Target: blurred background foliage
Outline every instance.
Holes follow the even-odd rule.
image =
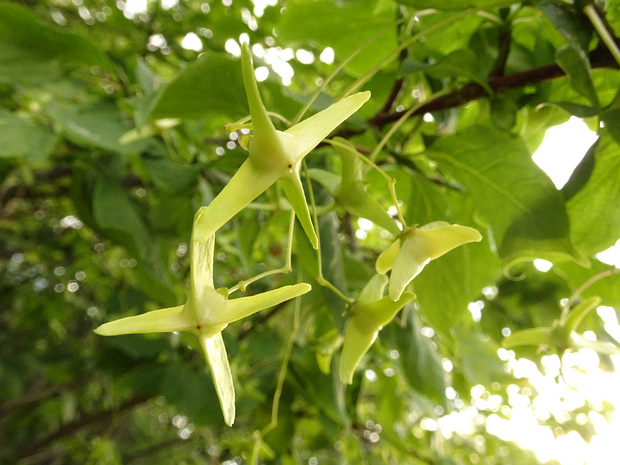
[[[587,3],[417,0],[298,0],[258,2],[247,0],[25,0],[0,3],[0,462],[23,464],[264,463],[535,464],[534,454],[487,432],[488,417],[511,418],[510,392],[534,399],[536,392],[526,379],[513,377],[508,362],[524,356],[544,370],[541,357],[577,348],[548,344],[530,348],[500,349],[505,336],[518,330],[553,326],[568,299],[599,295],[604,306],[620,309],[620,277],[594,257],[620,238],[620,76],[617,63],[583,9]],[[412,285],[417,298],[380,335],[348,388],[340,384],[334,365],[346,318],[346,302],[317,282],[317,256],[301,233],[295,235],[293,274],[261,280],[248,289],[249,294],[300,280],[314,284],[312,293],[232,325],[224,334],[236,383],[238,416],[233,429],[224,426],[215,392],[195,343],[185,334],[96,337],[91,330],[103,322],[181,302],[188,280],[188,245],[194,211],[211,201],[247,156],[223,126],[248,114],[237,51],[240,38],[249,39],[263,80],[259,85],[268,109],[292,120],[317,89],[321,89],[310,110],[322,109],[354,86],[373,91],[371,100],[338,130],[397,180],[396,190],[409,225],[442,220],[478,228],[485,237],[429,264]],[[276,186],[228,223],[217,235],[216,286],[228,286],[284,263],[289,215]],[[345,295],[354,298],[374,272],[374,259],[390,242],[390,236],[334,206],[327,190],[312,182],[319,213],[323,275]],[[573,116],[584,118],[600,137],[563,189],[559,190],[531,159],[547,129]],[[588,440],[594,432],[591,421],[574,421],[578,414],[595,410],[609,416],[612,406],[586,405],[539,421],[560,436],[574,430]],[[588,7],[597,12],[612,40],[620,27],[619,2],[608,0]],[[324,145],[307,157],[308,166],[339,172],[339,157]],[[364,174],[368,192],[388,208],[391,201],[385,180],[370,170]],[[450,413],[468,412],[477,411],[465,433],[437,427]],[[603,342],[613,342],[595,311],[577,329]],[[554,266],[545,274],[531,264],[533,259],[548,259]],[[574,291],[602,273],[605,277],[575,296]],[[600,354],[600,366],[613,370],[609,355]],[[372,151],[387,134],[387,142],[377,154]],[[277,422],[272,424],[272,407],[279,406]]]

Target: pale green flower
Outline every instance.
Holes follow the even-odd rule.
[[[210,236],[242,209],[278,180],[281,180],[286,195],[312,245],[317,248],[317,238],[308,209],[299,173],[302,159],[339,125],[361,107],[370,97],[370,92],[361,92],[340,100],[329,107],[284,131],[276,130],[262,102],[256,81],[249,47],[247,43],[241,47],[241,59],[244,83],[249,105],[253,134],[243,145],[248,147],[249,156],[218,196],[207,206],[202,208],[206,213],[196,226],[195,239],[201,241]]]
[[[389,287],[389,295],[392,300],[397,301],[405,288],[422,270],[429,262],[441,256],[459,246],[469,242],[479,242],[482,238],[481,234],[475,229],[442,221],[436,221],[420,227],[415,226],[403,232],[396,241],[380,254],[376,262],[376,271],[383,275],[392,268]]]
[[[561,352],[568,350],[578,350],[584,348],[592,349],[603,355],[620,355],[620,347],[601,341],[591,340],[576,332],[577,328],[587,315],[601,304],[602,300],[599,296],[592,296],[583,300],[568,312],[565,318],[555,321],[552,326],[532,328],[516,331],[502,341],[502,346],[509,349],[521,346],[530,346],[554,348]]]
[[[230,323],[308,292],[311,288],[310,284],[302,283],[283,287],[256,295],[229,300],[225,291],[215,290],[213,280],[213,257],[215,236],[211,235],[202,241],[192,240],[191,248],[190,293],[185,305],[153,311],[103,324],[94,331],[98,334],[105,336],[140,333],[184,331],[196,336],[210,368],[226,424],[230,426],[235,421],[235,396],[231,371],[221,333]],[[205,210],[196,214],[194,225],[200,220]]]
[[[364,355],[369,349],[377,337],[379,331],[394,318],[403,306],[413,299],[414,294],[405,291],[395,302],[388,296],[383,297],[385,287],[387,283],[387,277],[380,275],[375,275],[365,287],[349,311],[350,317],[346,327],[339,365],[339,377],[342,383],[351,384],[355,369]]]

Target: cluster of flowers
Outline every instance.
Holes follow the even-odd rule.
[[[240,140],[250,155],[216,198],[208,206],[200,208],[194,219],[190,250],[190,292],[185,304],[125,318],[101,325],[95,332],[105,336],[141,333],[184,331],[196,335],[210,368],[226,424],[232,426],[235,416],[235,396],[232,376],[221,331],[230,323],[308,292],[312,287],[306,283],[285,286],[256,295],[229,299],[227,289],[213,287],[213,257],[216,231],[279,179],[286,195],[311,244],[317,249],[318,240],[305,197],[299,173],[302,159],[340,124],[359,109],[370,97],[370,92],[361,92],[342,99],[329,107],[284,131],[276,130],[262,102],[256,81],[249,46],[243,44],[241,60],[244,82],[250,110],[252,134]],[[374,341],[380,329],[394,318],[400,309],[414,298],[413,293],[404,291],[406,287],[428,262],[465,243],[482,240],[478,230],[463,226],[437,222],[401,231],[397,224],[363,189],[358,156],[350,156],[355,149],[341,141],[337,148],[343,159],[342,179],[333,189],[334,198],[351,213],[370,219],[394,234],[398,239],[377,258],[376,273],[350,307],[339,367],[340,380],[344,383],[351,383],[355,368]],[[389,280],[385,275],[391,268],[388,295],[383,296]],[[229,130],[239,129],[241,125],[231,124]]]

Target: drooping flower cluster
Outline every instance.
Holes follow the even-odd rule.
[[[305,283],[282,287],[257,295],[229,300],[225,290],[215,290],[213,280],[213,256],[216,231],[279,179],[282,183],[287,197],[312,245],[317,248],[317,237],[311,220],[299,174],[302,159],[334,129],[369,99],[370,92],[362,92],[346,98],[283,132],[275,129],[262,102],[255,79],[249,46],[245,43],[242,48],[242,68],[252,124],[253,134],[245,144],[250,155],[218,196],[208,206],[200,208],[194,218],[190,251],[191,282],[188,298],[184,305],[154,311],[102,324],[95,332],[105,336],[139,333],[185,331],[197,337],[212,374],[226,424],[232,425],[235,417],[235,397],[231,371],[221,333],[230,323],[308,292],[312,287]]]
[[[207,206],[200,208],[194,218],[190,250],[190,287],[185,304],[105,323],[95,330],[97,334],[108,336],[137,333],[185,331],[196,336],[211,371],[226,424],[232,425],[235,417],[235,395],[231,371],[221,332],[231,323],[265,309],[307,293],[312,288],[307,282],[286,286],[253,296],[229,299],[227,289],[214,289],[213,258],[216,232],[235,215],[276,182],[280,181],[285,193],[311,244],[318,248],[318,237],[310,215],[300,177],[301,162],[329,133],[361,107],[370,97],[370,92],[361,92],[340,100],[329,107],[284,131],[276,130],[262,102],[256,81],[249,46],[244,43],[241,55],[243,77],[250,111],[252,134],[239,141],[250,155],[217,197]],[[368,195],[363,186],[359,155],[342,138],[336,147],[342,159],[342,176],[328,188],[338,203],[352,214],[369,219],[396,236],[395,242],[379,256],[376,265],[377,272],[351,306],[340,359],[339,373],[342,383],[351,383],[356,366],[375,340],[379,331],[414,297],[413,293],[404,291],[406,287],[428,262],[467,242],[482,240],[476,229],[441,222],[410,228],[402,232],[378,202]],[[229,130],[239,129],[240,125],[231,124]],[[389,280],[388,295],[383,295]],[[390,280],[385,275],[391,269]]]

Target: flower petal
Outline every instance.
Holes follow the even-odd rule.
[[[453,249],[466,243],[473,242],[478,242],[482,240],[482,236],[476,229],[469,227],[456,224],[451,225],[446,223],[440,226],[430,227],[431,225],[444,222],[434,222],[416,229],[415,234],[425,238],[427,249],[431,260],[438,258]]]
[[[190,266],[190,292],[193,297],[197,292],[201,294],[205,288],[213,288],[213,260],[215,240],[215,235],[208,235],[204,240],[199,241],[194,239],[196,226],[206,215],[205,209],[200,209],[195,215],[190,254],[191,259]]]
[[[418,235],[417,232],[401,240],[402,245],[398,254],[393,264],[392,271],[390,276],[389,295],[393,300],[398,300],[408,283],[421,272],[424,267],[430,260],[430,249],[427,242],[424,237]]]
[[[382,207],[380,203],[368,194],[363,187],[362,170],[362,163],[360,157],[356,155],[356,150],[350,142],[342,138],[335,138],[334,140],[349,147],[348,149],[340,145],[335,145],[335,148],[342,160],[342,180],[338,194],[335,197],[339,204],[346,210],[356,216],[367,219],[387,230],[397,237],[401,232],[397,224],[388,214],[385,208]]]
[[[340,381],[344,384],[352,384],[355,369],[376,338],[378,333],[365,331],[356,320],[351,319],[348,323],[345,331],[344,342],[340,357],[339,366],[339,375]]]
[[[439,257],[459,246],[469,242],[479,241],[483,238],[476,229],[455,224],[451,225],[445,222],[434,222],[405,233],[401,237],[402,246],[393,264],[392,272],[390,277],[389,294],[393,300],[397,300],[405,288],[422,270],[430,261]]]
[[[235,415],[235,396],[234,387],[231,370],[228,360],[225,346],[220,332],[210,337],[199,337],[201,347],[209,365],[213,380],[220,403],[225,422],[229,427],[234,423]]]
[[[280,177],[281,171],[260,169],[255,166],[256,165],[251,159],[247,159],[241,166],[222,190],[209,205],[200,209],[196,215],[192,237],[192,241],[202,241],[213,234],[234,216],[273,184]]]
[[[370,97],[370,91],[360,92],[345,98],[333,104],[327,108],[288,129],[284,132],[295,136],[297,152],[294,156],[294,162],[299,161],[313,149],[339,125],[360,108]]]
[[[553,328],[549,327],[539,327],[535,328],[530,328],[514,332],[509,336],[503,339],[501,343],[502,347],[509,349],[520,346],[527,346],[554,345],[553,332]]]
[[[293,209],[314,249],[317,249],[318,245],[318,239],[311,219],[302,184],[297,169],[292,173],[288,173],[284,176],[280,178],[285,194]],[[296,168],[300,168],[298,164]]]
[[[298,284],[286,286],[251,296],[232,299],[228,300],[228,307],[225,314],[214,316],[214,324],[227,324],[238,320],[248,316],[261,310],[266,309],[306,293],[311,290],[311,286],[306,283],[300,283]]]
[[[385,288],[388,283],[388,279],[387,276],[379,274],[375,274],[369,281],[362,290],[357,298],[357,302],[361,304],[365,304],[383,298]]]
[[[384,274],[392,268],[401,248],[401,239],[396,239],[391,245],[378,256],[375,266],[377,273]]]
[[[190,312],[183,312],[184,305],[157,310],[134,316],[124,318],[103,324],[94,330],[96,334],[104,336],[158,332],[185,331],[189,330],[195,326],[195,323]]]
[[[339,376],[342,383],[351,384],[355,369],[376,338],[379,331],[392,320],[404,305],[413,299],[414,293],[405,293],[397,302],[388,297],[357,307],[349,320],[345,331],[344,342],[339,365]]]
[[[267,111],[262,101],[256,80],[251,53],[248,42],[242,44],[241,49],[241,59],[243,79],[251,117],[253,128],[255,135],[268,134],[276,138],[276,130],[268,115]]]

